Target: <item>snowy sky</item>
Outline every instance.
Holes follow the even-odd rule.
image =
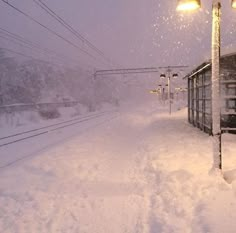
[[[194,13],[182,14],[176,12],[177,0],[171,0],[102,0],[96,1],[94,0],[42,0],[50,7],[101,50],[115,63],[123,67],[132,67],[182,65],[198,65],[210,51],[211,35],[211,1],[207,0],[202,0],[202,9]],[[78,58],[82,66],[85,65],[107,68],[103,63],[98,61],[102,58],[93,59],[88,57],[68,44],[48,32],[43,28],[21,15],[0,0],[0,27],[8,30],[40,44],[45,47],[50,48],[74,59]],[[12,4],[62,35],[80,46],[80,42],[57,22],[49,16],[38,6],[31,0],[7,0]],[[222,45],[227,46],[233,44],[236,33],[236,12],[231,8],[229,0],[224,0],[222,3]],[[42,56],[30,50],[14,45],[10,42],[0,38],[2,47],[14,48],[15,50],[36,56]]]

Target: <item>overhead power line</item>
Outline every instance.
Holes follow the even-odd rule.
[[[0,39],[1,38],[13,43],[26,48],[29,49],[35,49],[35,47],[29,45],[25,45],[16,41],[13,40],[13,39],[6,37],[8,36],[0,35]]]
[[[50,55],[54,56],[58,59],[59,58],[64,62],[66,61],[68,64],[68,60],[69,60],[76,64],[76,67],[81,68],[79,69],[84,70],[78,64],[79,60],[76,60],[70,57],[65,56],[65,55],[51,49],[43,47],[39,44],[35,42],[32,42],[32,41],[25,38],[20,35],[9,31],[0,27],[0,33],[2,33],[12,38],[24,43],[24,44],[35,47],[35,49],[37,49],[49,54]],[[90,65],[87,64],[85,65],[91,69],[93,69],[95,68]]]
[[[91,54],[84,50],[78,46],[76,45],[72,42],[61,35],[48,27],[41,23],[37,20],[35,19],[31,16],[26,13],[13,5],[6,0],[0,0],[4,3],[7,4],[7,5],[15,10],[29,19],[42,27],[48,31],[64,41],[80,51],[92,58],[96,60],[97,60],[96,57],[95,57]]]
[[[36,44],[18,35],[7,30],[0,27],[0,29],[1,33],[2,33],[13,38],[18,40],[24,43],[31,45],[35,45],[37,46]]]
[[[108,75],[112,75],[129,74],[133,74],[150,73],[155,73],[159,72],[157,68],[155,67],[146,67],[142,68],[135,68],[119,69],[103,70],[97,70],[94,74],[94,78],[96,78],[98,76]]]
[[[57,57],[60,57],[68,61],[68,59],[76,63],[78,63],[78,61],[68,57],[64,56],[64,55],[54,51],[50,49],[41,47],[40,45],[25,38],[17,34],[11,32],[7,30],[0,27],[0,33],[2,33],[9,37],[10,37],[21,42],[30,46],[32,46],[45,52],[53,55]]]
[[[5,31],[1,31],[3,30],[0,27],[0,38],[2,38],[8,41],[18,45],[24,47],[28,49],[33,49],[41,52],[42,54],[47,56],[50,55],[49,59],[56,59],[60,62],[67,63],[68,65],[68,58],[61,56],[60,56],[56,53],[40,47],[41,46],[38,46],[33,43],[29,43],[28,41],[24,40],[19,37],[11,35],[12,34],[5,33]],[[74,65],[78,66],[78,62],[74,61]]]
[[[54,66],[60,67],[60,68],[65,65],[60,65],[52,62],[37,58],[33,57],[34,56],[29,55],[16,51],[12,49],[1,47],[0,46],[0,50],[2,50],[12,53],[28,58],[38,61],[45,63],[50,64]]]
[[[53,10],[47,6],[48,5],[41,0],[32,0],[46,12],[62,25],[64,27],[68,30],[75,36],[84,43],[97,53],[99,55],[110,64],[111,61],[105,55],[105,54],[94,45],[80,33],[76,30],[68,23]]]
[[[20,52],[16,52],[11,50],[12,49],[4,48],[4,50],[6,50],[13,53],[13,52],[19,55],[36,60],[41,61],[47,63],[49,63],[55,66],[62,66],[66,68],[70,68],[71,69],[67,63],[66,65],[64,60],[60,60],[58,58],[46,57],[48,58],[44,60],[44,59],[37,58],[33,56],[29,55],[26,55]],[[29,49],[34,49],[36,48],[25,46],[27,45],[22,44],[10,39],[10,38],[5,37],[0,35],[0,38],[2,38],[13,43],[26,48]],[[56,62],[57,62],[58,63],[53,63],[49,60],[53,60],[52,59]],[[76,67],[79,68],[80,70],[84,70],[80,67]],[[55,61],[55,59],[57,59],[59,60]]]

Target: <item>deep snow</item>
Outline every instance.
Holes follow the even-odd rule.
[[[32,156],[6,167],[0,169],[0,232],[9,233],[46,233],[50,232],[81,233],[169,233],[234,233],[236,228],[236,178],[234,169],[236,168],[236,148],[235,143],[236,135],[224,134],[223,139],[224,173],[225,179],[219,174],[209,174],[213,161],[210,137],[186,122],[186,109],[176,111],[170,116],[166,113],[167,109],[156,102],[136,107],[129,105],[121,109],[114,119],[109,119],[115,115],[108,116],[99,123],[96,119],[91,127],[80,126],[62,130],[46,138],[47,141],[54,140],[54,144],[42,151],[31,152]],[[38,143],[44,148],[45,138],[35,138],[31,145]],[[62,141],[62,135],[66,135],[69,139]],[[81,135],[81,127],[85,129]],[[15,153],[20,153],[18,148]]]

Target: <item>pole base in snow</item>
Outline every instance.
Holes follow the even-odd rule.
[[[219,176],[223,177],[223,173],[222,170],[213,166],[209,171],[208,175],[209,174],[211,176]]]
[[[222,163],[221,146],[221,134],[216,134],[212,136],[212,143],[213,159],[213,168],[222,170]]]

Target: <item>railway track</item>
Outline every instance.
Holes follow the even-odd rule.
[[[117,111],[104,111],[99,113],[93,114],[91,114],[84,116],[79,117],[65,121],[63,121],[45,126],[28,130],[13,134],[4,136],[0,138],[0,148],[26,140],[46,134],[65,128],[80,124],[84,122],[85,122],[96,119],[109,114],[115,113]]]

